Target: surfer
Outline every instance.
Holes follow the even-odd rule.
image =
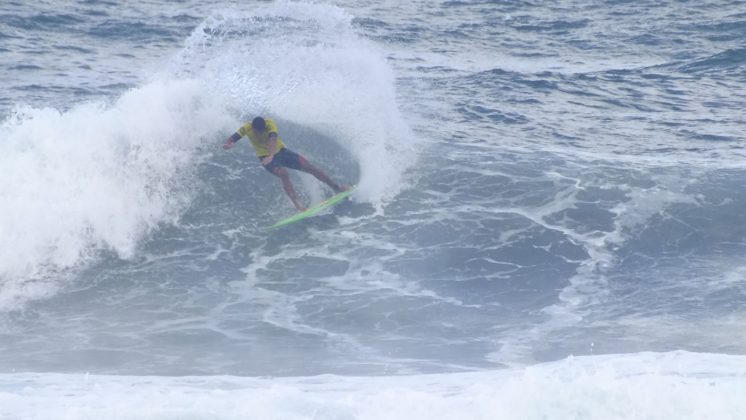
[[[349,186],[337,184],[320,169],[312,165],[305,157],[286,148],[282,140],[279,136],[277,126],[273,120],[256,117],[251,123],[247,123],[231,136],[227,140],[223,146],[224,149],[229,149],[244,136],[248,136],[258,158],[265,169],[281,179],[284,190],[298,211],[303,211],[307,209],[300,204],[286,168],[303,171],[312,175],[329,186],[337,193],[347,190]]]

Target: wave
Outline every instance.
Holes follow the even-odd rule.
[[[743,68],[746,63],[746,48],[735,48],[726,50],[716,54],[681,64],[677,66],[679,70],[685,73],[699,75],[713,73],[730,72],[730,71],[743,73]]]
[[[202,86],[195,80],[153,82],[126,93],[110,106],[100,103],[89,103],[76,106],[66,112],[49,109],[19,108],[0,128],[3,152],[0,159],[6,177],[0,188],[0,196],[4,196],[0,226],[0,308],[13,308],[23,299],[46,295],[54,291],[46,279],[60,276],[65,270],[81,266],[102,250],[111,250],[124,259],[133,255],[139,239],[163,222],[176,217],[188,201],[190,169],[199,158],[201,144],[225,126],[225,115],[217,104],[211,103]]]
[[[62,286],[67,272],[84,266],[103,252],[112,252],[119,258],[132,258],[141,239],[165,223],[174,223],[191,204],[199,163],[210,157],[227,135],[258,113],[280,120],[282,132],[301,133],[285,139],[289,146],[311,153],[312,160],[329,145],[318,144],[318,138],[329,139],[343,148],[359,166],[360,178],[344,182],[358,182],[357,199],[371,203],[378,211],[405,186],[405,171],[416,161],[417,141],[398,108],[394,74],[380,50],[354,33],[349,15],[336,7],[299,3],[276,3],[253,15],[226,11],[206,19],[186,41],[184,49],[164,65],[163,71],[113,101],[72,104],[66,112],[48,108],[18,108],[0,126],[1,163],[7,180],[0,188],[3,215],[0,225],[0,310],[19,308],[26,300],[51,296]],[[220,180],[202,179],[210,184]]]
[[[332,375],[291,378],[253,378],[222,376],[178,377],[152,377],[45,374],[6,374],[0,376],[0,418],[15,418],[20,413],[37,419],[64,417],[70,419],[114,417],[124,419],[156,419],[181,417],[225,419],[244,418],[288,419],[493,419],[595,418],[614,419],[643,418],[670,419],[740,419],[746,410],[746,401],[742,397],[746,389],[746,357],[680,352],[579,357],[523,368],[498,371],[389,377],[344,377]]]

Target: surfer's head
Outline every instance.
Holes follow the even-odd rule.
[[[262,133],[265,130],[266,126],[266,122],[263,118],[258,116],[253,119],[251,127],[254,130],[258,133]]]

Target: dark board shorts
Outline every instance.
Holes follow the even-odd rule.
[[[301,169],[300,155],[286,148],[284,148],[277,152],[274,156],[272,161],[268,164],[263,167],[271,173],[275,173],[272,171],[277,167],[285,167],[297,170]],[[259,157],[260,161],[265,157]]]

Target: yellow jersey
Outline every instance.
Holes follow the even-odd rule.
[[[277,134],[277,145],[276,152],[278,152],[284,148],[284,144],[279,136],[277,127],[274,121],[270,119],[265,119],[266,125],[265,130],[258,136],[252,129],[252,125],[249,121],[236,132],[242,136],[248,136],[252,145],[253,146],[258,157],[264,157],[270,154],[268,149],[269,141],[269,137],[271,133]]]

